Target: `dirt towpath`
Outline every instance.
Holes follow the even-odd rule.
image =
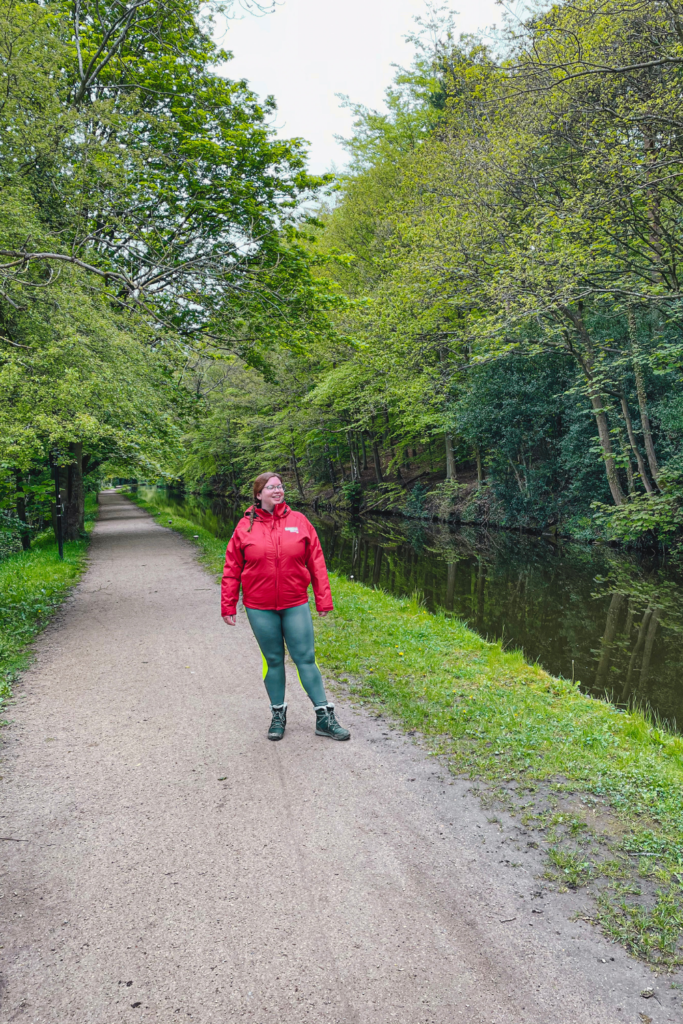
[[[354,730],[351,742],[342,744],[314,737],[312,709],[298,684],[289,686],[290,722],[284,742],[266,741],[268,708],[260,677],[260,656],[243,613],[232,631],[219,618],[217,586],[197,564],[193,548],[116,493],[105,491],[92,543],[90,568],[55,624],[39,642],[37,661],[20,686],[3,739],[0,818],[1,1024],[138,1024],[181,1021],[268,1024],[605,1024],[679,1019],[666,978],[658,979],[585,923],[570,921],[581,897],[547,893],[537,852],[528,850],[519,823],[492,824],[464,781],[453,781],[409,739],[338,701],[340,719]],[[657,995],[646,1000],[639,993],[652,985]]]

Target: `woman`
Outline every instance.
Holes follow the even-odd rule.
[[[261,473],[253,484],[254,503],[240,520],[227,547],[222,586],[222,617],[228,626],[235,625],[240,582],[247,616],[263,656],[264,680],[271,705],[272,719],[268,735],[269,740],[281,740],[286,726],[284,642],[296,665],[300,682],[313,703],[316,716],[316,735],[347,741],[351,734],[336,721],[333,705],[328,703],[321,674],[315,660],[313,627],[307,594],[308,585],[312,582],[318,614],[324,618],[333,608],[330,587],[320,542],[312,525],[302,514],[291,510],[285,502],[282,479],[274,473]]]

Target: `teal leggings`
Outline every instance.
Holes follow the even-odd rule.
[[[284,645],[286,640],[287,648],[296,666],[300,682],[315,706],[326,704],[327,700],[321,674],[315,660],[313,623],[308,603],[280,611],[268,610],[245,609],[252,629],[263,655],[264,681],[271,704],[277,706],[283,704],[285,699],[285,684]]]

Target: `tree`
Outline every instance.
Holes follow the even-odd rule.
[[[298,205],[325,181],[306,174],[303,142],[277,140],[268,120],[275,107],[271,97],[262,104],[243,82],[220,78],[214,66],[229,56],[211,42],[208,11],[192,0],[170,5],[160,0],[36,4],[11,0],[0,15],[0,57],[5,83],[0,112],[0,362],[7,396],[5,452],[15,469],[43,464],[57,452],[67,498],[67,533],[75,536],[83,519],[83,473],[107,461],[157,474],[179,466],[178,431],[197,404],[187,392],[187,365],[237,352],[248,365],[261,366],[272,346],[299,347],[327,331],[328,288],[317,276],[300,234]],[[122,384],[119,410],[108,389],[116,377]],[[8,499],[22,508],[20,479]]]

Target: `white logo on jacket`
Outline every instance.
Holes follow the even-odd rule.
[[[299,530],[298,531],[298,527],[287,527],[287,525],[284,529],[289,532],[296,533],[298,534]]]

